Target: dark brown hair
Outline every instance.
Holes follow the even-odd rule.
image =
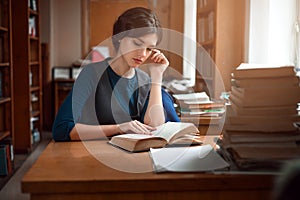
[[[162,35],[161,25],[159,20],[153,11],[149,9],[141,7],[136,7],[128,10],[119,16],[113,27],[113,34],[112,41],[114,46],[117,51],[119,47],[119,40],[120,40],[125,37],[138,37],[151,33],[156,33],[158,38],[157,44],[161,43]]]

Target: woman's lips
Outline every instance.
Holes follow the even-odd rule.
[[[143,62],[143,60],[137,58],[133,58],[133,61],[137,64],[142,64]]]

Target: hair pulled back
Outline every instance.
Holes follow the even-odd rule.
[[[156,33],[158,39],[157,44],[161,43],[162,37],[162,33],[160,21],[153,11],[149,9],[141,7],[136,7],[130,9],[126,11],[118,17],[118,18],[114,24],[113,29],[113,34],[112,41],[115,48],[117,51],[119,48],[119,43],[122,38],[127,37],[140,37],[144,35],[152,33]]]

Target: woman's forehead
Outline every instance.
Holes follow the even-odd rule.
[[[157,34],[153,33],[151,33],[138,37],[135,38],[144,44],[148,46],[156,46],[157,42],[158,39]]]

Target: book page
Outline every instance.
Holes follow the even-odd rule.
[[[237,68],[237,70],[255,69],[267,69],[278,68],[289,67],[287,68],[291,67],[295,67],[287,64],[288,65],[271,65],[263,64],[245,63],[241,63]]]
[[[198,93],[194,93],[180,94],[175,94],[172,96],[178,100],[187,100],[192,101],[190,100],[205,101],[210,101],[210,99],[208,95],[207,96],[206,92],[202,92]]]
[[[127,138],[139,140],[142,139],[154,138],[153,137],[152,135],[140,134],[121,134],[123,135],[118,135],[113,137],[123,138]]]
[[[206,101],[196,100],[184,100],[184,103],[188,105],[195,104],[213,104],[214,102],[210,100]]]
[[[194,133],[198,132],[197,131],[197,128],[193,129],[193,125],[194,124],[189,123],[179,122],[169,122],[157,127],[157,130],[151,132],[155,136],[161,137],[165,139],[169,142],[173,137],[175,135],[180,133],[180,135],[186,134],[191,132],[188,131],[190,129],[188,129],[190,126],[193,131],[194,129]],[[186,131],[183,130],[188,130]]]

